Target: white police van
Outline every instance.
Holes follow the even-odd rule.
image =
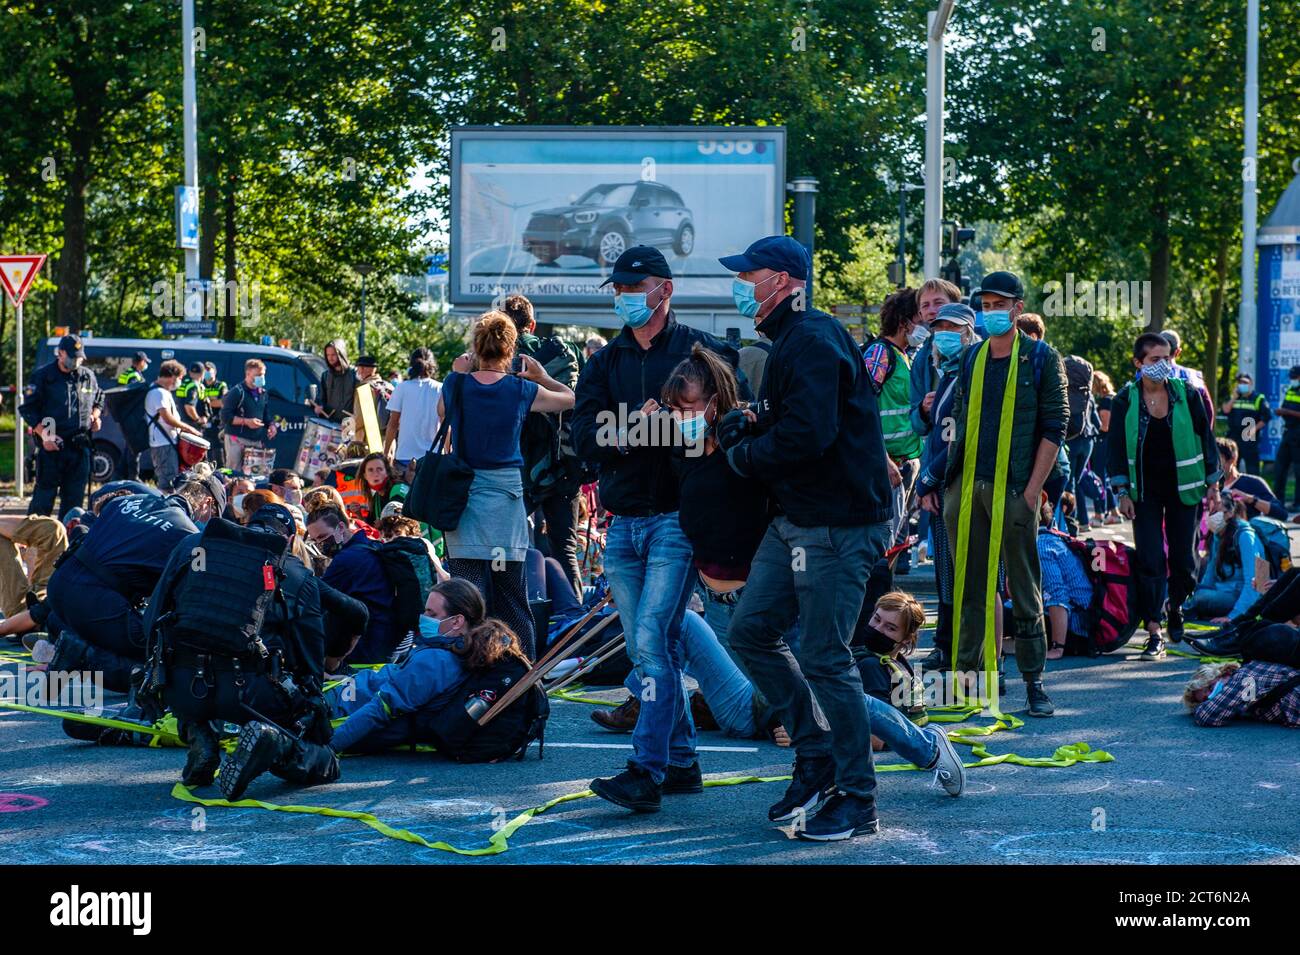
[[[143,376],[152,385],[162,361],[174,359],[188,369],[192,361],[214,362],[218,379],[231,386],[244,380],[244,361],[255,357],[264,361],[269,394],[268,419],[276,421],[280,429],[272,443],[276,450],[276,465],[293,467],[306,419],[313,414],[310,401],[327,366],[319,355],[272,345],[230,342],[210,338],[150,339],[88,337],[82,334],[86,366],[95,372],[102,389],[116,388],[119,373],[129,370],[137,352],[144,352],[151,361]],[[99,484],[123,475],[128,452],[121,428],[105,404],[102,429],[94,434],[91,479]],[[38,346],[37,359],[38,366],[53,361],[60,338],[51,336]],[[147,454],[141,463],[149,464]]]

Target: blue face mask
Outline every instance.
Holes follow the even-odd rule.
[[[1013,328],[1013,324],[1009,310],[990,311],[986,309],[983,313],[985,328],[990,336],[995,337],[1005,334]]]
[[[1172,363],[1167,359],[1161,359],[1151,364],[1145,365],[1141,367],[1141,375],[1150,380],[1163,382],[1171,377],[1173,373]]]
[[[257,388],[265,388],[266,380],[264,375],[259,375],[254,377],[253,382],[253,386]]]
[[[442,636],[442,626],[443,620],[434,619],[422,613],[419,620],[420,637],[430,639]]]
[[[614,302],[614,310],[626,326],[633,328],[641,328],[649,322],[655,310],[647,305],[646,300],[649,293],[620,293],[615,295]],[[656,289],[662,287],[662,283]]]
[[[736,278],[733,282],[732,292],[733,300],[739,314],[746,318],[752,319],[757,315],[762,304],[773,295],[777,294],[775,290],[761,301],[757,299],[756,292],[757,284]]]
[[[956,331],[945,330],[933,332],[933,344],[943,358],[951,358],[959,354],[964,345],[962,334]]]

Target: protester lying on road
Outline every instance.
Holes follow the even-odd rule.
[[[1222,727],[1233,720],[1247,719],[1279,724],[1293,728],[1300,727],[1300,670],[1280,664],[1260,661],[1252,661],[1244,664],[1233,662],[1204,664],[1197,669],[1185,688],[1183,698],[1197,725],[1205,727]]]

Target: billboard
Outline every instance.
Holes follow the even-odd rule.
[[[634,245],[652,245],[662,250],[674,275],[674,304],[685,306],[731,306],[731,275],[718,264],[717,257],[740,251],[758,237],[783,233],[785,133],[784,127],[511,127],[461,127],[452,130],[450,296],[456,305],[489,305],[498,295],[520,292],[540,305],[612,307],[612,288],[599,289],[621,251]]]

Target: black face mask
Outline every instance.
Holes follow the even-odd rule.
[[[865,628],[865,642],[867,649],[876,654],[883,655],[892,655],[896,649],[897,644],[881,631],[869,624]]]
[[[328,557],[333,557],[341,550],[342,544],[331,536],[317,545],[322,554]]]

